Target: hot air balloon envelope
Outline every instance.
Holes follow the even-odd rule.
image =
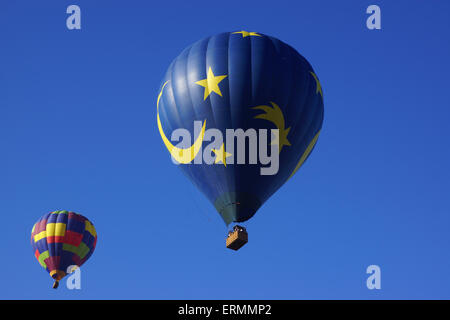
[[[35,224],[32,229],[31,238],[31,243],[36,258],[42,267],[45,268],[50,275],[55,280],[56,288],[58,282],[68,273],[70,273],[69,267],[74,266],[80,267],[87,261],[94,251],[97,243],[97,234],[94,225],[85,217],[77,213],[66,211],[55,211],[41,217]]]
[[[226,223],[246,221],[252,217],[261,205],[297,171],[308,157],[315,145],[321,129],[324,115],[322,89],[318,78],[308,61],[292,47],[276,38],[255,32],[238,31],[218,34],[197,42],[185,49],[170,65],[162,81],[157,100],[157,125],[164,143],[174,161],[201,192],[211,201]]]

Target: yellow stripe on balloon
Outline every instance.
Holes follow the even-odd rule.
[[[47,235],[46,231],[45,230],[39,233],[34,236],[34,241],[37,242],[42,239],[46,237]]]
[[[66,228],[66,224],[64,223],[48,223],[46,227],[46,229],[47,237],[56,236],[64,236],[65,234]]]
[[[89,232],[92,236],[96,237],[97,235],[95,228],[87,219],[85,222],[85,230]]]

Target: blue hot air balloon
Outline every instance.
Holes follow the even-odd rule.
[[[316,143],[322,126],[324,113],[322,88],[317,76],[308,61],[292,47],[276,38],[255,32],[238,31],[218,34],[199,41],[185,49],[170,65],[162,81],[157,99],[157,123],[162,139],[172,158],[194,184],[213,204],[227,225],[233,222],[242,222],[252,218],[262,204],[288,180],[299,169],[310,154]]]

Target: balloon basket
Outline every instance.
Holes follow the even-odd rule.
[[[248,234],[245,228],[241,226],[237,225],[235,225],[232,231],[229,232],[227,237],[226,240],[226,247],[235,251],[239,249],[248,242]]]

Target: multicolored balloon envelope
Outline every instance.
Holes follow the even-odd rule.
[[[85,217],[77,213],[66,211],[55,211],[44,216],[35,223],[31,233],[31,243],[36,258],[42,267],[46,269],[55,281],[54,288],[57,288],[59,282],[65,275],[73,270],[67,270],[71,267],[80,267],[93,254],[97,241],[97,234],[94,225]]]
[[[239,31],[218,34],[197,42],[185,49],[170,65],[162,81],[157,101],[157,123],[160,134],[173,160],[214,205],[227,225],[233,222],[241,222],[250,219],[265,201],[285,183],[303,164],[316,144],[322,125],[324,113],[322,90],[317,76],[308,61],[292,47],[276,38],[255,32]]]

